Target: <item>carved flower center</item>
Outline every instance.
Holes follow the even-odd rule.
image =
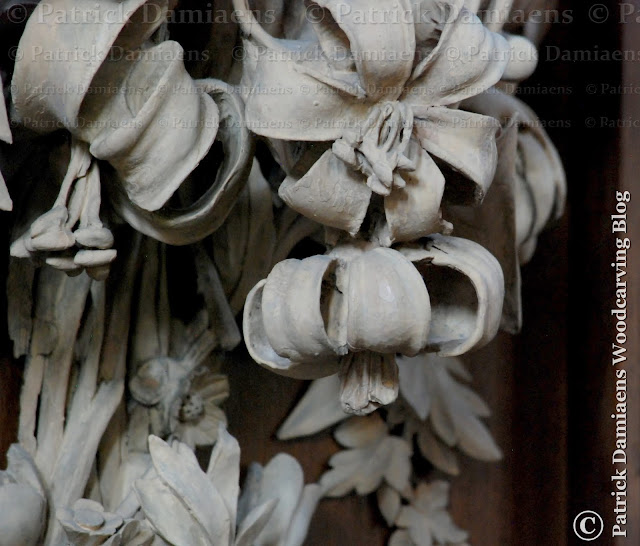
[[[183,422],[187,422],[194,421],[204,414],[204,399],[198,394],[192,393],[194,394],[188,394],[184,399],[179,414],[179,419]]]

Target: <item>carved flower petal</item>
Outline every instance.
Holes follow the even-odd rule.
[[[363,175],[347,165],[329,149],[321,157],[299,181],[288,176],[279,188],[279,195],[290,207],[311,219],[325,225],[346,231],[353,235],[357,234],[366,215],[372,192],[366,184]]]
[[[127,105],[132,117],[114,128],[109,126],[92,140],[90,150],[94,157],[109,161],[116,170],[129,197],[134,204],[147,211],[155,211],[163,206],[208,152],[217,134],[219,114],[217,105],[209,95],[197,90],[182,61],[183,49],[177,42],[166,40],[149,51],[150,62],[144,55],[128,73],[127,86],[137,89],[145,89],[146,93],[126,94]],[[163,125],[174,123],[169,130],[162,130]],[[150,82],[156,83],[150,87]]]
[[[20,41],[20,51],[25,54],[17,59],[12,82],[15,90],[13,98],[17,114],[37,132],[52,132],[65,125],[73,134],[95,131],[97,124],[77,123],[81,109],[87,98],[96,98],[100,108],[105,106],[105,92],[89,93],[91,84],[101,68],[113,66],[113,62],[101,63],[106,59],[113,59],[112,51],[125,56],[147,40],[165,20],[168,0],[122,0],[116,7],[120,17],[104,17],[100,24],[78,24],[76,17],[58,17],[62,13],[69,13],[72,9],[78,18],[89,20],[95,15],[95,3],[72,0],[58,0],[53,4],[38,3],[28,20]],[[77,47],[96,52],[91,56],[80,55],[66,62],[64,70],[50,70],[51,60],[34,49],[33,44],[37,44],[44,51],[55,51],[63,47],[70,48]],[[65,94],[56,93],[40,94],[38,101],[33,101],[33,83],[37,81],[47,89],[65,88]],[[114,81],[104,80],[101,85],[113,85]]]
[[[6,183],[2,174],[0,171],[0,210],[7,211],[11,211],[13,208],[13,203],[10,196]]]
[[[444,107],[414,107],[414,128],[415,134],[424,149],[442,160],[456,172],[461,174],[461,177],[448,177],[446,198],[461,204],[477,204],[481,203],[493,179],[496,169],[497,161],[496,135],[500,127],[499,121],[491,117]]]
[[[348,300],[347,341],[350,348],[357,350],[368,350],[381,353],[400,353],[414,356],[426,346],[431,314],[429,295],[420,275],[413,265],[399,252],[386,248],[377,248],[359,255],[348,264]]]
[[[416,169],[412,171],[401,171],[400,175],[406,182],[405,188],[395,188],[384,200],[386,219],[386,225],[378,236],[382,244],[389,247],[393,242],[410,241],[438,231],[440,227],[440,206],[445,184],[444,177],[431,157],[420,146],[413,138],[407,150],[408,157],[416,163]]]
[[[353,0],[348,3],[343,0],[315,0],[316,4],[329,10],[332,17],[327,16],[315,24],[324,25],[337,25],[347,37],[361,85],[368,97],[377,100],[394,100],[399,97],[412,70],[415,45],[415,34],[412,7],[410,0],[377,0],[376,9],[393,23],[385,22],[371,15],[371,0]]]
[[[518,99],[496,90],[465,101],[464,107],[500,119],[504,124],[511,120],[517,120],[518,128],[518,155],[522,162],[516,171],[515,201],[516,205],[517,240],[520,247],[520,259],[523,264],[531,257],[538,234],[550,220],[559,218],[564,209],[566,197],[566,180],[564,170],[558,153],[535,113],[528,106]]]
[[[538,52],[536,47],[527,37],[509,34],[503,34],[508,42],[510,49],[510,59],[503,75],[503,79],[513,82],[519,82],[525,80],[534,73],[538,63]]]
[[[292,301],[287,298],[282,298],[281,311],[274,318],[273,300],[268,307],[264,305],[264,291],[268,280],[263,280],[254,287],[247,297],[244,311],[243,324],[245,343],[250,354],[257,363],[277,373],[291,377],[303,379],[313,379],[335,374],[339,369],[339,357],[330,350],[330,343],[326,335],[320,312],[319,286],[318,297],[313,303],[314,307],[304,306],[309,297],[302,292],[304,301]],[[305,360],[297,361],[281,356],[272,345],[270,336],[277,335],[279,338],[278,347],[290,334],[296,345],[305,352],[304,345],[313,346],[322,353],[317,355],[308,354]],[[300,310],[307,315],[305,323],[312,329],[303,329],[294,319],[282,320],[283,315],[290,317],[289,305],[300,306]],[[291,327],[293,334],[283,332],[287,325]],[[272,323],[275,319],[280,321],[277,325]],[[268,322],[270,326],[269,332],[266,327]],[[322,284],[320,275],[318,285]]]
[[[515,165],[517,149],[517,129],[515,125],[511,125],[501,132],[497,140],[499,160],[494,180],[481,206],[476,207],[454,206],[445,207],[443,214],[454,226],[454,235],[471,240],[481,245],[494,255],[500,263],[505,279],[505,297],[501,327],[505,331],[515,334],[520,330],[522,320],[521,299],[520,289],[521,285],[520,269],[516,236],[519,218],[516,213],[518,203],[514,196],[516,180]],[[524,206],[524,210],[529,211],[529,207]],[[531,222],[530,217],[527,229]]]
[[[313,256],[304,260],[286,260],[276,265],[269,276],[264,288],[262,303],[264,311],[264,328],[272,345],[278,354],[296,361],[303,361],[346,352],[336,337],[330,337],[329,332],[331,328],[331,306],[333,302],[340,303],[339,294],[331,277],[335,275],[339,263],[336,259],[326,256]],[[328,287],[325,295],[323,283]],[[325,310],[325,299],[327,306]]]
[[[8,143],[12,143],[12,136],[11,132],[4,100],[4,95],[0,93],[0,141]],[[0,210],[11,211],[13,207],[13,205],[1,171],[0,173]],[[3,89],[2,79],[0,75],[0,89]]]
[[[246,121],[248,126],[254,133],[274,139],[309,141],[330,141],[341,137],[344,131],[353,121],[366,120],[371,101],[355,101],[353,94],[346,89],[337,92],[336,87],[323,82],[301,71],[300,66],[290,60],[305,55],[301,50],[286,48],[283,42],[282,50],[273,50],[261,46],[253,49],[257,52],[251,81],[246,82],[248,87],[255,90],[246,97]],[[252,44],[245,39],[245,49],[252,51]],[[282,107],[282,97],[286,95],[287,107]]]
[[[497,260],[480,245],[464,239],[435,234],[429,237],[426,243],[419,249],[408,249],[402,250],[420,271],[429,290],[432,309],[431,328],[428,341],[428,350],[436,352],[441,356],[457,356],[484,345],[496,335],[500,322],[504,292],[503,273]]]
[[[448,105],[480,93],[500,81],[509,59],[509,44],[502,36],[487,29],[477,17],[463,6],[465,0],[455,0],[443,6],[443,30],[437,46],[414,69],[410,82],[411,88],[406,91],[405,100],[414,105]]]

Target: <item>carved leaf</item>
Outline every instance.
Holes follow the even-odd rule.
[[[302,546],[306,537],[311,519],[318,503],[322,495],[322,490],[320,486],[316,484],[307,484],[304,488],[295,513],[288,529],[286,540],[282,546]]]
[[[134,519],[127,521],[119,531],[104,543],[104,546],[151,546],[156,539],[160,540],[151,529],[147,522]]]
[[[353,448],[339,452],[330,459],[329,463],[332,468],[321,477],[320,484],[326,496],[335,497],[342,496],[354,490],[360,495],[366,495],[376,490],[385,481],[399,492],[408,488],[411,469],[411,447],[405,440],[389,435],[386,427],[378,414],[367,417],[355,417],[337,429],[335,435],[340,444]]]
[[[448,474],[456,476],[460,473],[457,456],[451,448],[444,444],[435,437],[428,426],[420,426],[417,435],[417,444],[423,456],[437,468]]]
[[[270,496],[278,499],[278,504],[275,509],[272,517],[256,542],[256,545],[267,545],[277,543],[279,537],[285,536],[299,501],[304,485],[304,479],[301,467],[293,457],[285,454],[279,454],[271,460],[264,469],[262,476],[260,501]]]
[[[173,546],[212,546],[205,532],[193,519],[189,511],[166,485],[158,478],[139,480],[135,482],[135,489],[145,514],[159,535]]]
[[[195,520],[206,532],[212,544],[228,544],[231,532],[231,522],[230,515],[223,498],[213,483],[206,478],[199,465],[194,453],[186,445],[178,443],[175,450],[159,438],[151,436],[149,440],[149,448],[153,463],[159,477],[174,493],[187,508]]]
[[[258,506],[251,511],[243,521],[238,531],[238,535],[236,541],[235,546],[252,546],[272,515],[278,501],[275,498],[265,503]]]
[[[239,483],[240,461],[240,448],[237,440],[226,431],[224,425],[220,424],[218,430],[217,441],[210,457],[209,465],[207,471],[207,475],[215,488],[220,494],[227,509],[231,523],[231,535],[233,536],[235,529],[235,525],[237,510],[238,498],[240,491]]]
[[[338,375],[333,375],[312,382],[302,399],[290,414],[277,433],[278,440],[286,440],[311,435],[328,428],[349,417],[342,409],[340,402],[340,379]]]
[[[321,489],[317,484],[304,485],[304,477],[299,463],[288,454],[278,454],[264,467],[254,463],[250,466],[243,490],[243,495],[239,503],[239,514],[247,514],[244,520],[250,520],[255,512],[257,506],[268,504],[275,500],[279,503],[273,507],[273,513],[265,527],[253,541],[252,546],[300,546],[305,539],[311,518],[322,493]]]
[[[406,534],[401,531],[396,533],[389,544],[398,546],[403,544],[419,546],[446,545],[461,545],[467,539],[468,534],[456,526],[446,509],[449,501],[449,483],[442,481],[435,481],[429,484],[425,483],[419,484],[415,492],[414,498],[411,504],[402,507],[396,520],[397,525],[406,530]]]
[[[12,143],[12,136],[8,117],[4,99],[3,87],[2,78],[0,74],[0,141],[8,143]]]
[[[377,494],[378,507],[389,527],[393,526],[401,508],[401,496],[394,488],[384,485],[378,489]]]
[[[417,415],[422,424],[417,425],[418,444],[423,455],[436,466],[446,472],[457,474],[457,464],[449,448],[456,446],[468,455],[482,461],[495,461],[503,457],[500,450],[480,418],[490,416],[490,411],[485,402],[472,390],[458,381],[456,377],[468,380],[469,376],[461,362],[454,358],[442,358],[432,354],[424,354],[413,358],[399,357],[398,362],[400,374],[400,391]],[[446,446],[439,446],[435,443],[429,427],[433,429],[436,435]]]

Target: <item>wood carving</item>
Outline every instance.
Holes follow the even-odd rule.
[[[0,209],[13,212],[8,279],[8,324],[16,358],[25,358],[18,439],[8,452],[8,468],[0,473],[0,546],[73,545],[144,546],[300,546],[320,498],[376,494],[380,513],[392,531],[390,546],[467,545],[470,539],[447,512],[450,482],[426,479],[411,466],[417,456],[450,477],[463,471],[456,450],[483,461],[498,461],[502,455],[483,422],[491,410],[467,384],[472,378],[459,357],[490,342],[500,328],[514,333],[521,327],[520,266],[532,257],[540,231],[564,209],[565,181],[559,156],[533,111],[512,93],[535,70],[541,30],[532,24],[510,25],[511,0],[382,0],[374,6],[364,0],[259,1],[237,0],[221,4],[234,25],[210,24],[205,46],[216,55],[185,64],[185,47],[171,37],[181,0],[44,0],[28,5],[11,66],[0,65]],[[251,465],[240,489],[240,445],[227,431],[223,403],[233,393],[220,365],[242,340],[256,363],[281,375],[315,380],[278,432],[280,440],[310,435],[331,427],[340,447],[317,484],[306,484],[299,462],[285,453]],[[194,449],[212,447],[207,469],[200,467]],[[290,257],[292,251],[320,246],[325,252]]]

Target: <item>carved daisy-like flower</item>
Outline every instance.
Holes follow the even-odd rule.
[[[211,445],[216,441],[218,430],[220,423],[226,425],[227,421],[224,411],[218,407],[229,397],[229,384],[226,375],[212,373],[209,369],[202,367],[194,372],[189,390],[182,399],[177,414],[173,414],[171,428],[174,435],[182,442],[192,447]]]

